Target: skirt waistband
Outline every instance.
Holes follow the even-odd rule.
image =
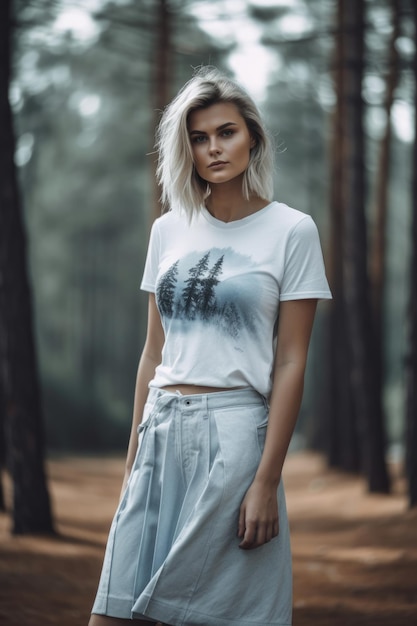
[[[183,395],[179,391],[173,392],[153,387],[149,388],[148,401],[152,403],[170,404],[174,404],[183,410],[190,409],[198,409],[213,410],[217,408],[230,407],[234,406],[263,405],[268,409],[268,403],[266,398],[253,389],[249,388],[236,389],[228,391],[211,392],[210,393]]]

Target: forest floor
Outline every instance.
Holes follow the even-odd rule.
[[[417,626],[417,510],[408,511],[404,484],[398,468],[392,468],[394,490],[391,496],[368,495],[362,479],[327,469],[320,456],[308,453],[296,453],[287,458],[285,473],[288,506],[291,523],[294,570],[294,626]],[[102,561],[104,545],[112,515],[117,502],[124,462],[119,458],[73,458],[53,459],[48,462],[48,471],[58,534],[56,538],[11,536],[9,516],[0,513],[0,626],[86,626]]]

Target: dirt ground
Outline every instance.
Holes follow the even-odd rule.
[[[320,456],[303,453],[289,456],[286,464],[285,477],[289,514],[291,522],[294,571],[294,626],[417,626],[417,511],[408,511],[399,469],[393,468],[394,494],[388,497],[367,495],[363,480],[327,470]],[[55,518],[59,534],[56,538],[34,537],[12,537],[9,532],[10,520],[5,514],[0,514],[0,626],[86,626],[96,587],[109,525],[118,497],[124,461],[119,458],[64,458],[49,461],[48,466]]]

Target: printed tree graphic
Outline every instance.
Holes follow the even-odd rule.
[[[223,254],[212,267],[207,277],[201,280],[201,294],[198,307],[203,319],[208,320],[213,314],[215,310],[215,287],[219,282],[218,277],[221,273],[224,258]]]
[[[224,270],[225,254],[221,255],[210,267],[210,254],[220,254],[220,252],[207,251],[188,272],[188,277],[182,281],[181,259],[177,260],[162,276],[158,283],[156,291],[158,306],[162,316],[191,321],[200,321],[204,323],[216,325],[221,332],[226,333],[234,339],[238,338],[243,326],[254,333],[255,327],[251,315],[240,302],[233,299],[220,302],[216,296],[217,286],[220,282],[220,277]]]
[[[183,310],[186,317],[191,320],[194,319],[199,308],[199,301],[201,294],[201,287],[202,279],[208,268],[208,261],[210,252],[207,252],[198,262],[196,266],[192,267],[189,271],[189,277],[185,282],[187,286],[183,290],[182,294],[183,302]]]
[[[157,301],[161,314],[171,318],[173,314],[174,293],[177,281],[178,269],[178,265],[179,261],[176,261],[176,263],[172,265],[162,277],[157,288]]]
[[[242,321],[237,308],[234,302],[227,302],[224,307],[222,313],[225,328],[230,335],[234,338],[238,337]]]

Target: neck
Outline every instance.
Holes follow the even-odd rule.
[[[267,205],[269,202],[254,195],[247,200],[243,195],[241,185],[232,188],[223,184],[221,185],[211,185],[211,192],[206,201],[206,207],[213,217],[224,222],[229,222],[241,219],[261,209]]]

